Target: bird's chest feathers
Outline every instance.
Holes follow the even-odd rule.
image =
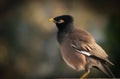
[[[84,70],[84,67],[83,67],[86,63],[86,61],[85,56],[76,52],[75,51],[72,47],[71,47],[69,42],[71,41],[67,40],[65,41],[61,44],[61,50],[62,56],[64,60],[68,65],[74,69],[79,71],[80,70]],[[82,65],[81,66],[81,64],[82,64]]]

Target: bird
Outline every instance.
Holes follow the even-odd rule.
[[[101,71],[105,74],[109,76],[108,77],[114,78],[115,77],[114,75],[108,66],[109,64],[111,65],[115,65],[108,59],[108,55],[107,54],[100,45],[97,44],[93,36],[88,32],[84,29],[80,28],[79,29],[74,26],[74,19],[72,15],[59,15],[61,16],[57,16],[53,18],[50,18],[49,21],[55,23],[56,26],[58,30],[57,33],[57,40],[60,46],[60,50],[61,50],[62,57],[66,64],[77,71],[81,71],[83,70],[86,72],[79,78],[85,78],[89,76],[87,75],[89,75],[92,68],[95,68]]]

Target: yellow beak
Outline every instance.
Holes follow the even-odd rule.
[[[56,23],[57,22],[53,19],[55,18],[50,18],[49,21],[52,22]]]
[[[50,22],[54,22],[54,19],[52,18],[49,19]]]

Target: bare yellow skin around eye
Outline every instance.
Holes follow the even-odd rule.
[[[61,21],[60,19],[57,23],[61,24],[62,23],[65,21],[61,19]]]

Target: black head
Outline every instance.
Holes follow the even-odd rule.
[[[49,19],[49,21],[53,21],[56,25],[59,31],[60,29],[60,31],[66,28],[68,29],[72,27],[73,21],[73,17],[70,15],[61,15],[63,16],[58,16],[54,18]]]
[[[68,15],[61,15],[63,16],[58,16],[53,19],[56,21],[56,24],[66,24],[74,22],[73,21],[73,20],[72,16]]]

